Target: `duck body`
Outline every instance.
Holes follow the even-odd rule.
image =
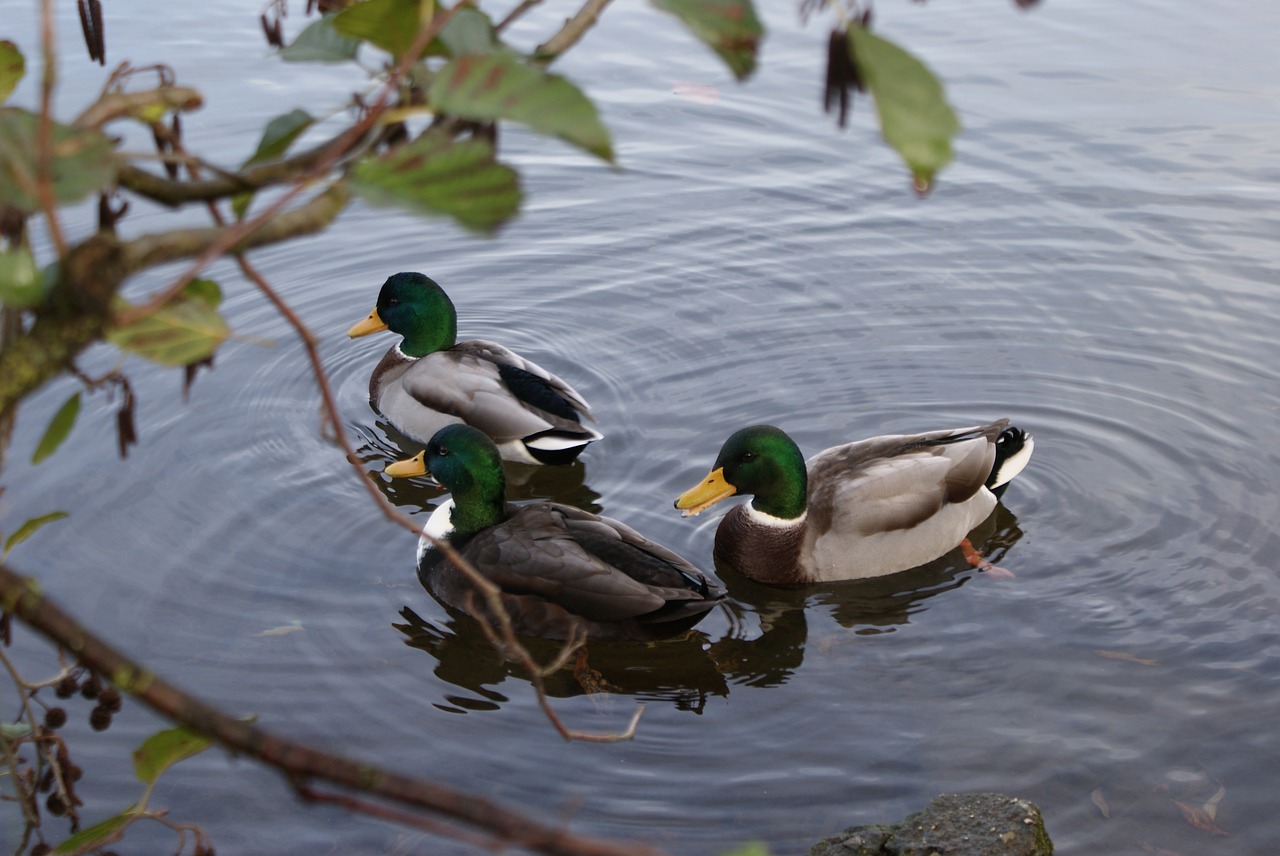
[[[476,427],[495,440],[503,459],[533,464],[568,464],[602,434],[582,423],[593,418],[585,400],[567,382],[500,344],[482,340],[456,341],[456,309],[438,284],[420,273],[401,273],[391,276],[382,287],[375,311],[348,331],[353,338],[386,329],[403,335],[403,341],[391,347],[377,365],[369,381],[369,404],[405,435],[424,444],[444,425],[463,423]]]
[[[428,442],[425,462],[432,475],[452,493],[452,498],[434,511],[424,533],[449,543],[479,574],[499,587],[503,604],[518,633],[552,638],[568,638],[579,625],[594,639],[651,639],[676,634],[692,626],[726,597],[723,589],[688,561],[621,522],[563,504],[541,501],[524,504],[505,503],[500,461],[495,447],[481,432],[469,426],[456,425],[444,428]],[[418,575],[424,586],[449,607],[491,620],[487,604],[470,579],[424,536],[418,548]]]
[[[741,430],[727,441],[709,478],[681,496],[676,505],[693,514],[734,493],[751,493],[753,499],[730,510],[716,529],[715,560],[754,580],[778,585],[808,584],[884,576],[932,561],[963,543],[968,533],[993,512],[1003,486],[1025,466],[1034,445],[1029,435],[1002,419],[986,425],[909,435],[886,435],[830,448],[802,461],[799,450],[782,431],[767,425]]]

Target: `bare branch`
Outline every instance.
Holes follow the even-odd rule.
[[[57,214],[56,201],[53,188],[52,147],[52,99],[57,77],[57,57],[55,47],[53,10],[51,0],[41,0],[43,71],[41,89],[41,102],[37,133],[38,158],[37,163],[37,187],[38,197],[46,219],[51,240],[59,259],[66,256],[67,246]]]
[[[73,122],[76,127],[98,129],[109,122],[122,118],[136,118],[151,112],[166,113],[172,111],[190,111],[202,106],[203,98],[196,89],[188,87],[164,86],[154,89],[130,93],[118,92],[104,94],[81,113]]]
[[[179,689],[95,636],[45,595],[36,581],[24,578],[0,562],[0,605],[42,634],[75,654],[80,662],[165,717],[209,737],[234,752],[257,759],[280,770],[294,782],[319,780],[473,826],[507,842],[543,853],[570,856],[660,856],[662,851],[647,845],[585,837],[536,821],[484,798],[429,781],[409,777],[284,738],[229,715]]]
[[[571,18],[567,20],[560,30],[549,39],[535,49],[534,56],[541,64],[548,65],[579,41],[596,22],[601,13],[611,0],[586,0],[582,8]]]

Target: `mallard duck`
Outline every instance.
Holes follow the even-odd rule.
[[[797,445],[780,429],[765,424],[743,429],[728,437],[706,479],[679,496],[674,504],[689,517],[737,493],[751,496],[751,500],[730,510],[718,525],[714,550],[715,559],[751,579],[768,584],[802,584],[883,576],[924,564],[967,542],[965,536],[991,513],[1004,486],[1025,467],[1034,447],[1031,436],[1002,419],[986,425],[910,435],[882,436],[830,448],[805,461]],[[965,554],[977,565],[981,560],[975,552]]]
[[[457,423],[441,429],[428,441],[423,469],[410,462],[396,463],[394,476],[431,474],[452,496],[432,513],[423,532],[450,543],[478,573],[501,588],[503,603],[518,633],[553,638],[569,638],[574,624],[582,624],[589,638],[648,639],[671,635],[692,626],[725,597],[724,590],[682,557],[617,521],[547,500],[517,505],[505,501],[505,476],[497,447],[482,431]],[[488,618],[487,605],[468,577],[456,567],[424,536],[418,550],[418,574],[423,583],[444,605]]]
[[[594,420],[586,401],[565,381],[499,344],[482,340],[457,341],[457,313],[451,300],[437,283],[421,273],[400,272],[385,280],[371,315],[348,329],[352,339],[388,329],[404,338],[389,349],[375,368],[369,384],[369,403],[401,432],[424,445],[443,425],[462,422],[478,428],[496,441],[503,459],[533,464],[564,464],[572,462],[590,442],[602,438],[599,432],[582,424],[583,418]]]

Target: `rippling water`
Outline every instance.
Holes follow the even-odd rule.
[[[1019,14],[1007,3],[879,7],[881,32],[910,46],[944,76],[967,129],[935,194],[918,201],[858,102],[852,129],[840,134],[818,111],[820,25],[800,26],[787,5],[771,11],[761,74],[742,88],[653,11],[614,7],[561,71],[587,84],[614,132],[622,173],[514,129],[503,140],[529,191],[524,217],[490,242],[445,225],[355,205],[326,236],[254,254],[257,263],[317,334],[345,416],[373,470],[402,448],[366,405],[367,375],[388,339],[345,340],[389,272],[418,268],[439,279],[460,307],[462,335],[499,339],[567,378],[592,401],[606,435],[574,468],[536,475],[519,490],[605,510],[708,566],[717,514],[684,521],[670,507],[734,429],[758,420],[782,424],[807,452],[870,434],[936,429],[1009,415],[1036,435],[1036,458],[977,537],[1014,580],[975,575],[957,555],[888,580],[782,592],[727,578],[733,602],[684,639],[645,648],[600,646],[591,659],[614,692],[590,697],[558,675],[549,688],[571,727],[616,731],[645,703],[638,738],[622,745],[563,744],[541,716],[526,679],[496,659],[471,627],[453,623],[414,581],[412,537],[383,523],[320,430],[315,389],[295,338],[228,265],[216,268],[238,334],[182,407],[177,376],[133,363],[142,443],[124,463],[114,459],[110,403],[92,398],[67,450],[35,470],[21,460],[70,386],[41,394],[19,426],[3,521],[65,506],[73,518],[12,554],[18,567],[43,570],[46,588],[136,655],[222,706],[304,739],[473,790],[588,833],[654,839],[678,853],[708,853],[751,837],[789,854],[846,825],[897,819],[944,790],[1002,790],[1037,802],[1060,853],[1264,853],[1273,849],[1280,667],[1277,633],[1280,478],[1275,236],[1280,233],[1280,124],[1272,7],[1235,0],[1213,7],[1090,0]],[[359,79],[339,68],[284,67],[260,53],[255,7],[227,0],[186,25],[181,51],[110,3],[116,57],[170,60],[186,80],[206,83],[208,107],[187,126],[206,145]],[[156,799],[210,829],[221,852],[448,852],[457,847],[324,809],[300,809],[275,777],[211,752],[167,776]],[[82,741],[95,763],[83,785],[89,819],[120,809],[129,748],[156,723],[132,705],[113,727],[119,746]],[[1206,803],[1221,789],[1216,835],[1190,827],[1174,803]],[[408,513],[434,508],[436,492],[398,483],[383,488]],[[150,211],[125,222],[138,231],[172,226],[172,215]],[[225,57],[246,45],[255,59],[229,69]]]

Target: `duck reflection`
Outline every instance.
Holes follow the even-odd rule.
[[[562,698],[591,694],[627,695],[646,702],[666,702],[681,710],[701,713],[711,697],[727,697],[733,686],[767,687],[785,684],[801,667],[808,643],[809,621],[823,613],[860,636],[895,632],[925,610],[933,598],[972,582],[1002,582],[976,570],[958,549],[926,565],[888,576],[867,580],[785,588],[758,584],[726,568],[717,569],[730,598],[714,613],[725,626],[720,637],[698,628],[677,637],[648,642],[590,642],[590,680],[575,675],[572,663],[544,679],[548,696]],[[523,667],[500,656],[474,619],[443,606],[447,616],[442,622],[428,620],[406,606],[394,627],[404,635],[406,644],[435,658],[434,674],[442,680],[467,692],[449,696],[439,708],[456,712],[498,709],[508,698],[496,689],[506,680],[527,681]],[[1015,515],[1001,504],[970,536],[970,540],[994,565],[1003,561],[1022,534]],[[523,640],[538,663],[550,663],[561,650],[558,642],[529,638]]]

